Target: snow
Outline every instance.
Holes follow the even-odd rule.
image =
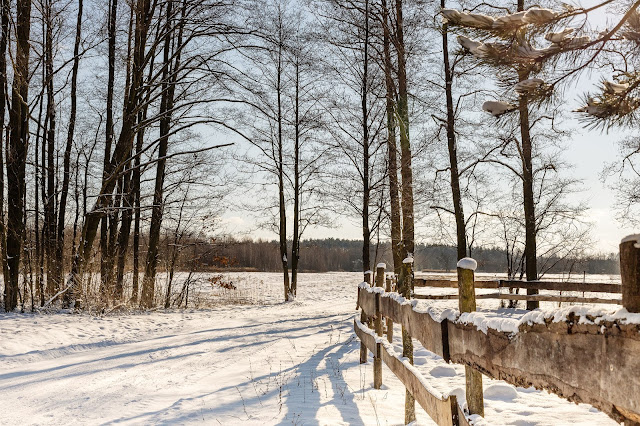
[[[473,258],[467,257],[466,258],[460,259],[457,264],[457,267],[463,269],[474,271],[477,269],[477,263]]]
[[[378,263],[377,266],[377,268],[380,268],[385,269],[386,267],[386,263]]]
[[[429,371],[429,374],[433,377],[455,377],[457,374],[455,370],[452,366],[448,365],[443,365],[441,366],[437,366],[433,368]]]
[[[403,424],[404,389],[398,379],[383,365],[383,390],[373,390],[372,356],[364,365],[359,364],[359,342],[353,331],[357,288],[363,273],[300,274],[296,302],[282,303],[282,278],[280,273],[240,273],[227,275],[244,295],[198,310],[173,310],[100,316],[61,314],[0,314],[0,399],[10,410],[11,423],[51,425],[113,423],[138,424],[181,424],[194,423],[236,425],[304,424],[329,425]],[[614,421],[586,404],[577,405],[540,390],[518,388],[485,377],[485,419],[475,417],[475,425],[551,425],[587,424],[614,425]],[[459,403],[464,404],[464,366],[445,362],[414,340],[414,370],[428,389],[438,396],[457,395]],[[456,319],[455,301],[428,303],[385,294],[439,319]],[[492,327],[491,316],[518,322],[525,311],[496,309],[497,301],[481,310],[488,327]],[[393,343],[381,342],[401,360],[401,329],[396,323]],[[418,405],[416,426],[434,424]],[[618,311],[606,315],[627,318],[628,314]],[[368,285],[359,286],[374,291]]]
[[[486,334],[487,334],[489,328],[502,332],[509,332],[515,335],[518,331],[519,322],[512,319],[492,316],[487,316],[481,312],[470,312],[468,313],[462,313],[458,319],[458,322],[464,324],[473,324],[479,330]]]
[[[484,399],[507,401],[512,401],[518,398],[518,393],[515,387],[509,384],[497,383],[498,384],[493,384],[484,389]]]
[[[516,106],[507,102],[499,101],[487,101],[483,103],[482,108],[485,111],[490,113],[494,116],[497,117],[505,113],[515,110]]]
[[[531,78],[518,82],[514,87],[514,91],[521,95],[532,91],[536,89],[541,86],[545,82],[541,79],[537,78]]]
[[[632,234],[634,235],[630,235],[622,239],[621,243],[630,242],[635,241],[634,247],[639,248],[640,248],[640,234]]]
[[[548,33],[545,35],[545,39],[553,43],[562,43],[567,40],[568,40],[569,36],[576,30],[573,28],[567,28],[569,27],[565,28],[561,31],[557,32],[552,32]]]
[[[543,25],[554,19],[558,14],[558,13],[546,8],[532,8],[527,10],[524,16],[524,21],[527,23]]]
[[[568,321],[571,316],[576,317],[579,324],[601,324],[604,322],[614,322],[625,325],[628,324],[640,324],[640,313],[630,313],[624,308],[620,308],[615,310],[609,309],[597,308],[590,306],[569,306],[552,310],[548,310],[542,311],[538,310],[530,312],[525,315],[520,319],[519,323],[524,324],[543,324],[549,320],[555,323]]]
[[[604,81],[603,84],[605,88],[605,91],[612,94],[619,94],[623,93],[629,88],[629,84],[627,83],[617,83],[609,81]],[[636,235],[636,241],[640,241],[640,237]]]

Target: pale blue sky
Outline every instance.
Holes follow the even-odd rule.
[[[593,223],[592,237],[595,242],[590,251],[616,252],[619,242],[624,236],[640,231],[623,227],[615,220],[615,213],[613,209],[615,199],[610,190],[600,180],[601,173],[606,164],[614,162],[619,159],[617,142],[624,133],[618,130],[607,133],[596,130],[583,129],[577,118],[577,114],[569,113],[569,119],[565,124],[577,130],[567,142],[563,158],[573,165],[574,169],[572,174],[577,178],[584,180],[585,192],[576,195],[576,199],[585,200],[590,208],[587,218]],[[309,229],[306,234],[306,238],[333,238],[362,239],[361,228],[356,220],[336,217],[334,227]],[[249,233],[254,238],[275,239],[277,234],[269,231],[255,229],[255,222],[248,212],[235,211],[225,214],[223,220],[230,233],[239,232]],[[579,107],[579,95],[589,89],[600,79],[600,75],[590,74],[582,76],[575,84],[575,88],[566,90],[567,112]],[[607,28],[607,16],[604,12],[592,17],[592,27]],[[586,7],[590,6],[596,0],[588,0],[580,3]]]

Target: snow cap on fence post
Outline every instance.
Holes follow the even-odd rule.
[[[625,237],[621,242],[620,247],[620,264],[622,288],[622,304],[628,311],[636,313],[640,312],[640,234],[636,234]]]
[[[469,257],[465,257],[465,258],[459,260],[457,264],[457,267],[463,269],[474,271],[477,269],[477,261],[474,259]]]

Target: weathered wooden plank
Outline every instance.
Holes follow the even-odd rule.
[[[354,318],[354,330],[356,334],[360,340],[367,348],[373,355],[375,357],[378,355],[377,350],[378,346],[374,338],[371,334],[367,333],[358,326],[358,322]]]
[[[545,290],[566,291],[589,292],[620,294],[622,290],[621,284],[609,283],[584,283],[566,282],[544,281],[535,281],[501,280],[500,283],[500,288],[515,288],[532,289]]]
[[[640,235],[632,235],[623,239],[619,247],[620,253],[621,278],[624,285],[622,300],[626,309],[630,312],[639,313],[640,311]]]
[[[573,317],[564,322],[520,326],[520,332],[514,335],[489,329],[487,335],[472,325],[436,321],[427,313],[414,312],[410,303],[401,304],[391,297],[380,297],[380,313],[403,325],[428,349],[454,362],[468,365],[489,376],[504,380],[517,386],[532,386],[548,390],[572,401],[592,404],[618,421],[640,422],[640,378],[637,373],[640,369],[640,325],[605,321],[597,324],[580,324]],[[375,342],[374,338],[356,327],[356,333],[374,353],[384,353]],[[361,291],[361,305],[373,305],[370,312],[375,312],[375,294]],[[570,299],[565,296],[535,296],[502,294],[503,299],[517,296],[542,299],[546,297]],[[572,298],[580,301],[598,299],[594,298]]]
[[[375,293],[370,292],[363,288],[360,288],[360,291],[358,293],[358,303],[365,313],[366,315],[371,317],[375,316],[376,311],[375,310],[376,305],[375,304]]]
[[[581,324],[570,320],[565,322],[529,325],[521,325],[519,333],[512,335],[489,329],[487,335],[474,326],[449,322],[448,327],[450,357],[453,362],[469,365],[489,376],[506,381],[517,386],[533,386],[551,391],[571,401],[589,403],[619,421],[640,421],[640,374],[640,326],[613,323],[593,324]]]
[[[458,414],[458,422],[459,426],[471,426],[468,419],[467,419],[463,410],[456,402]]]
[[[458,294],[439,295],[419,294],[414,294],[411,296],[415,299],[430,300],[457,300],[458,298]]]
[[[377,349],[382,360],[394,374],[412,394],[428,415],[440,426],[454,426],[461,425],[468,426],[469,424],[458,404],[455,395],[451,395],[446,400],[433,393],[427,385],[423,382],[424,378],[418,373],[413,371],[398,358],[393,350],[389,351],[384,344],[376,343],[374,336],[361,328],[356,320],[354,320],[354,330],[356,334],[374,354]],[[454,412],[458,414],[455,418],[453,415]]]
[[[569,296],[553,295],[534,295],[518,294],[496,293],[489,294],[482,294],[476,295],[476,299],[492,299],[515,300],[531,300],[549,302],[562,302],[585,303],[618,304],[621,304],[621,299],[611,299],[592,297]],[[412,296],[416,299],[429,300],[458,300],[458,294],[441,295],[425,295],[417,294]]]
[[[405,327],[409,334],[416,339],[428,350],[446,358],[443,349],[442,328],[440,322],[436,321],[427,313],[420,313],[413,310],[412,306],[408,303],[402,305],[391,298],[384,296],[380,298],[380,311],[383,316],[391,319],[394,323],[398,323]]]
[[[453,416],[452,414],[453,406],[450,398],[442,399],[437,396],[432,394],[423,384],[418,376],[412,371],[408,369],[406,365],[395,356],[382,347],[382,360],[393,373],[407,388],[429,416],[440,426],[453,426]]]
[[[445,279],[414,278],[414,287],[428,287],[449,288],[457,288],[457,280]]]
[[[531,281],[509,280],[475,280],[473,286],[477,289],[516,288],[546,290],[563,291],[594,292],[620,294],[622,290],[621,284],[611,283],[584,283],[568,282],[546,281]],[[414,278],[415,287],[455,288],[457,288],[457,281],[455,280],[438,278],[434,279],[424,278]]]
[[[508,300],[530,300],[552,302],[562,302],[585,303],[617,304],[619,305],[622,303],[621,299],[609,299],[593,297],[576,297],[570,296],[548,295],[527,295],[505,294],[499,294],[497,298]]]
[[[439,278],[435,279],[425,278],[414,278],[415,287],[424,287],[447,288],[458,288],[458,284],[457,280],[453,279],[444,278],[444,279]],[[490,289],[494,289],[499,288],[499,280],[478,280],[474,281],[474,288]]]

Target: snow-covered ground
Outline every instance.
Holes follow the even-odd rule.
[[[0,314],[0,398],[4,411],[0,424],[178,424],[199,422],[206,424],[332,424],[403,424],[404,389],[399,381],[383,366],[383,390],[372,390],[373,364],[359,365],[359,343],[352,330],[357,287],[361,273],[301,274],[297,301],[286,304],[280,302],[282,285],[280,274],[229,274],[242,297],[233,296],[234,290],[227,290],[219,296],[229,303],[203,310],[171,311],[101,316],[58,314],[50,315]],[[485,378],[485,424],[535,425],[616,424],[610,418],[587,405],[576,405],[542,391],[512,387],[506,383]],[[415,364],[435,388],[444,393],[464,394],[464,367],[447,363],[419,346],[416,341]],[[482,301],[482,311],[489,315],[496,310],[499,301]],[[423,410],[417,406],[418,424],[433,424]],[[500,316],[511,315],[516,322],[522,312],[502,310]],[[443,307],[452,302],[419,302],[441,303]]]

